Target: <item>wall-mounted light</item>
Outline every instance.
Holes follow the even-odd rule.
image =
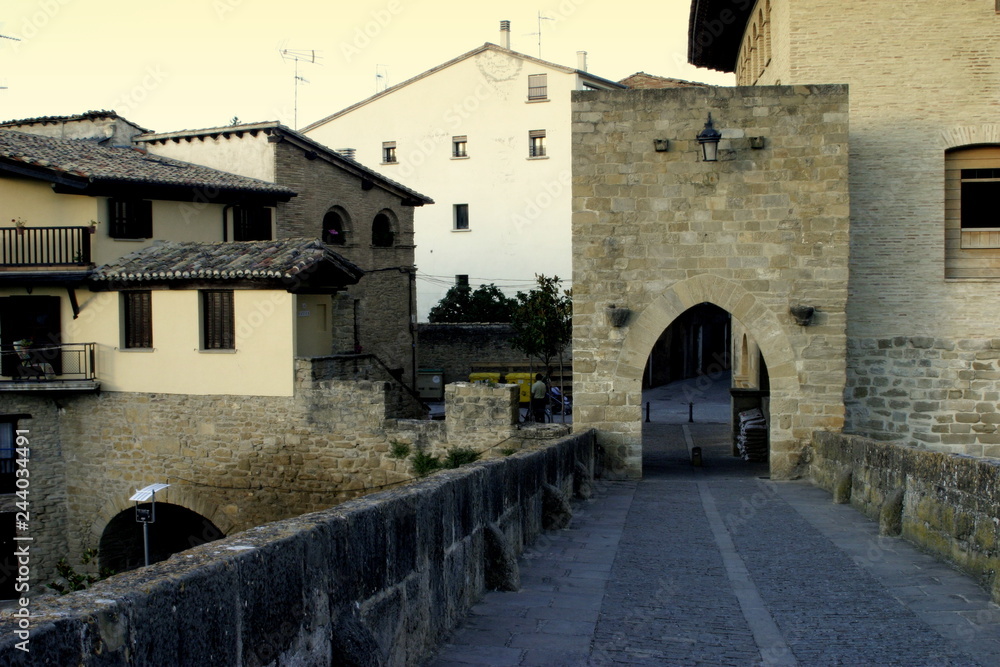
[[[654,147],[656,152],[667,152],[669,149],[669,139],[654,139]]]
[[[804,305],[794,305],[790,307],[790,313],[795,320],[796,324],[803,326],[808,326],[815,311],[815,307]]]
[[[615,328],[622,328],[627,322],[631,312],[629,308],[620,308],[613,304],[606,307],[606,313],[609,324]]]
[[[721,133],[714,128],[711,113],[709,112],[707,121],[703,130],[697,135],[697,139],[702,148],[703,156],[703,161],[717,161],[718,145],[721,139]]]

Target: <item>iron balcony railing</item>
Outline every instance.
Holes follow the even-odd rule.
[[[24,347],[16,344],[12,348],[4,347],[0,352],[0,373],[11,380],[29,382],[48,382],[74,380],[96,380],[96,343],[65,343]]]
[[[0,267],[21,267],[88,266],[91,261],[91,246],[92,228],[84,226],[80,227],[10,227],[0,228]]]

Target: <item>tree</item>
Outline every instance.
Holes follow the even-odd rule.
[[[517,301],[508,297],[492,283],[488,285],[481,285],[474,291],[467,285],[454,285],[445,296],[429,313],[429,321],[433,323],[484,322],[510,322]]]
[[[545,367],[547,374],[551,373],[551,363],[553,358],[559,358],[561,366],[562,354],[572,338],[572,303],[570,290],[561,290],[561,280],[556,276],[550,278],[543,275],[536,275],[537,287],[528,293],[518,292],[516,296],[517,303],[511,322],[515,333],[510,344],[527,356],[539,359]]]

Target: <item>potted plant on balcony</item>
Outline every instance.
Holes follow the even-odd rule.
[[[17,230],[17,234],[20,236],[24,234],[24,231],[26,226],[26,222],[21,218],[19,217],[10,221],[14,224]]]
[[[90,220],[88,229],[90,234],[95,234],[97,229],[98,224],[99,226],[99,221],[95,220]]]

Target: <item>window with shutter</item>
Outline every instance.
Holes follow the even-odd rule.
[[[123,346],[127,349],[135,349],[152,348],[151,297],[151,291],[122,292],[124,314],[123,318],[124,326]]]
[[[152,238],[152,202],[148,200],[111,198],[108,200],[109,206],[109,234],[112,238],[121,239],[141,239]]]
[[[228,350],[235,349],[234,300],[234,292],[230,290],[206,290],[201,292],[202,304],[203,350]]]

